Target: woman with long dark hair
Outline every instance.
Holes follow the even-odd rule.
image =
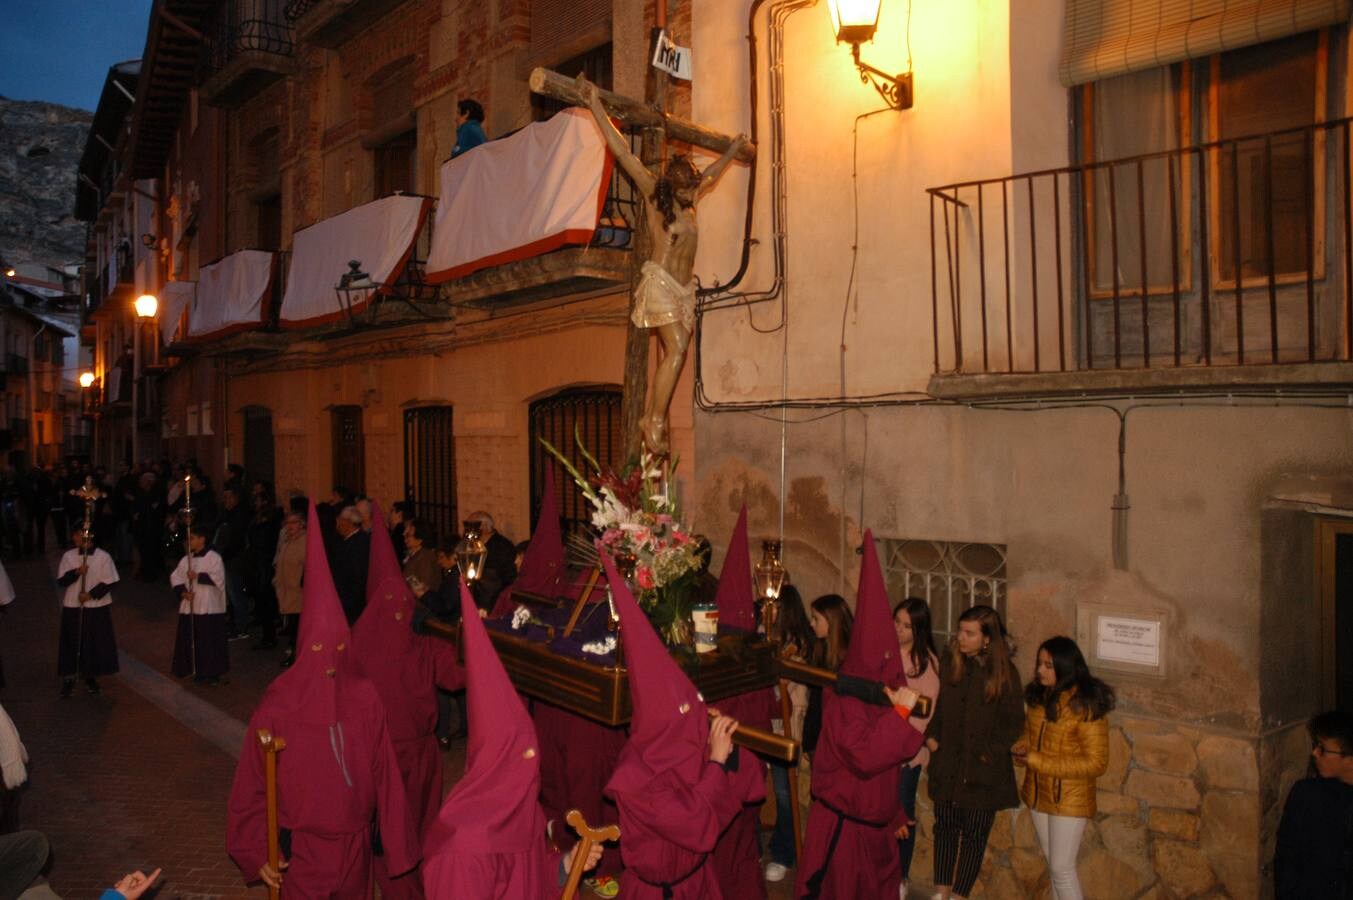
[[[894,607],[893,622],[908,685],[920,695],[935,699],[940,687],[938,658],[934,646],[929,605],[924,600],[909,596]],[[908,818],[916,820],[916,797],[921,773],[929,759],[930,751],[923,745],[916,755],[903,765],[899,785],[899,800]],[[914,848],[915,825],[905,827],[897,840],[902,881],[902,897],[905,895]],[[928,716],[920,716],[914,710],[909,720],[913,727],[924,731],[933,712]]]
[[[935,809],[934,844],[934,882],[939,900],[966,897],[976,882],[997,811],[1019,805],[1010,758],[1012,746],[1021,734],[1024,718],[1020,683],[1002,619],[994,608],[980,604],[963,611],[942,662],[940,696],[926,731],[930,750],[929,790]]]
[[[792,803],[799,800],[790,796],[788,765],[772,761],[770,767],[776,804],[776,817],[768,848],[771,860],[765,867],[765,879],[771,882],[781,882],[797,861],[793,828]],[[816,640],[802,597],[794,586],[785,583],[780,593],[778,626],[782,656],[798,662],[806,662]],[[799,682],[781,681],[781,689],[787,690],[790,701],[791,718],[775,730],[802,743],[804,721],[807,709],[809,688]],[[800,765],[801,791],[807,780],[807,767]]]
[[[1115,705],[1115,690],[1092,675],[1077,644],[1068,637],[1054,636],[1039,646],[1034,677],[1025,688],[1026,716],[1024,740],[1013,750],[1016,762],[1026,766],[1021,797],[1031,810],[1035,830],[1049,867],[1052,890],[1055,900],[1079,900],[1082,896],[1076,865],[1077,855],[1086,824],[1096,814],[1096,779],[1106,771],[1109,757],[1107,715]]]
[[[827,594],[812,600],[809,622],[816,639],[809,657],[809,662],[818,667],[837,671],[848,649],[853,622],[853,614],[843,597],[837,594]],[[822,724],[822,688],[810,685],[803,729],[802,751],[810,757],[816,746]]]

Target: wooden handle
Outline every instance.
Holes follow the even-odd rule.
[[[573,900],[585,869],[588,856],[593,845],[599,842],[614,841],[619,840],[620,834],[619,826],[613,824],[597,829],[590,828],[579,810],[573,809],[566,814],[565,820],[579,834],[580,839],[575,849],[573,861],[560,900]]]
[[[776,734],[739,723],[733,733],[732,738],[734,743],[762,755],[788,763],[796,763],[798,759],[799,744],[790,737]],[[706,709],[711,720],[718,715],[717,709]]]
[[[275,738],[268,729],[259,729],[257,735],[264,755],[267,821],[267,842],[268,864],[274,871],[280,872],[280,850],[277,791],[277,753],[284,749],[286,745],[284,738]],[[279,889],[269,885],[270,900],[278,900],[280,893]]]

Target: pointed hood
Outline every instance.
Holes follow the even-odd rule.
[[[309,504],[303,586],[303,611],[301,615],[294,664],[273,682],[268,692],[299,721],[329,725],[337,721],[337,691],[340,680],[348,671],[351,634],[334,585],[313,501]]]
[[[672,770],[689,783],[697,781],[705,758],[709,726],[705,703],[693,684],[676,663],[618,574],[610,557],[603,553],[602,558],[621,625],[624,661],[627,667],[632,710],[629,740],[622,749],[614,772],[607,786],[609,791],[622,792],[642,790],[655,777]]]
[[[538,801],[540,782],[538,741],[533,723],[493,647],[471,595],[462,580],[460,584],[462,615],[461,641],[467,675],[467,695],[471,725],[465,773],[447,797],[425,843],[425,858],[442,853],[522,853],[539,846],[545,837],[545,819]]]
[[[372,500],[372,523],[365,609],[352,628],[356,657],[367,671],[394,656],[414,650],[414,634],[411,627],[415,598],[404,577],[379,504]]]
[[[544,471],[544,481],[540,513],[527,550],[516,578],[512,586],[516,589],[551,595],[557,593],[559,581],[565,569],[565,550],[561,534],[555,481],[552,466],[547,466]]]
[[[855,615],[850,644],[840,669],[842,673],[883,682],[892,688],[906,683],[904,670],[893,624],[888,596],[871,530],[866,530],[863,541],[863,550]]]
[[[719,615],[719,624],[747,632],[755,632],[757,627],[747,533],[747,507],[743,504],[729,543],[718,585],[716,599]]]

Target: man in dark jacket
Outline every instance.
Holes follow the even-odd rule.
[[[247,592],[248,570],[246,551],[251,514],[243,502],[242,493],[239,488],[228,488],[222,492],[223,509],[213,538],[212,547],[222,558],[226,572],[226,591],[229,609],[233,623],[230,630],[231,640],[248,638],[249,614],[249,601]]]
[[[335,524],[335,536],[328,552],[330,568],[343,610],[350,626],[356,621],[365,607],[365,598],[370,552],[370,533],[363,530],[361,514],[355,506],[345,506],[337,513]]]
[[[480,539],[487,547],[487,556],[485,564],[486,582],[490,575],[495,582],[492,596],[496,597],[497,593],[511,584],[515,580],[517,572],[515,561],[516,551],[514,543],[508,538],[496,531],[493,518],[488,512],[478,511],[471,514],[469,520],[478,522],[480,526]]]
[[[1274,865],[1276,900],[1318,897],[1327,898],[1345,898],[1353,896],[1353,714],[1333,710],[1314,717],[1308,725],[1312,740],[1312,758],[1316,775],[1296,782],[1289,793],[1278,829]]]

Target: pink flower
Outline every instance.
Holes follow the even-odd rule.
[[[636,572],[636,580],[640,589],[649,590],[656,587],[655,577],[652,568],[645,566],[639,566]]]

